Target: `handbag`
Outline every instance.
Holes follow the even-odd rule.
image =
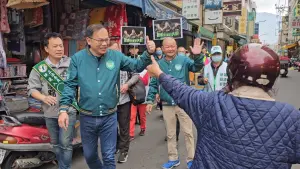
[[[133,85],[129,88],[128,93],[130,97],[130,99],[133,105],[136,105],[134,106],[141,104],[145,102],[146,94],[146,90],[145,85],[140,77],[139,80]],[[128,79],[131,79],[132,75],[132,73],[128,72],[127,71],[128,77]]]

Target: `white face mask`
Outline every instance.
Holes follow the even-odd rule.
[[[215,55],[213,56],[212,57],[212,61],[215,62],[221,62],[222,60],[222,55]]]

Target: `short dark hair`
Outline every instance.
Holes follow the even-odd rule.
[[[54,32],[48,32],[50,33],[46,33],[44,37],[43,43],[44,47],[45,47],[49,45],[49,39],[54,38],[58,38],[62,39],[62,38],[61,34]]]
[[[102,24],[91,24],[93,25],[89,25],[86,30],[86,34],[85,32],[86,37],[92,37],[94,32],[102,29],[106,29],[105,28]]]

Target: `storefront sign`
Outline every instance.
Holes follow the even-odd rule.
[[[223,16],[241,16],[242,12],[242,1],[238,0],[239,1],[235,1],[223,2]]]
[[[142,27],[126,26],[122,26],[121,29],[121,44],[124,45],[145,45],[146,41],[146,27]]]
[[[222,24],[223,22],[223,15],[222,10],[213,10],[215,11],[206,10],[205,13],[205,18],[204,23],[208,25],[215,24]]]
[[[300,28],[300,18],[298,15],[297,17],[293,17],[292,20],[292,28]]]
[[[182,15],[188,19],[199,19],[200,17],[200,0],[184,0],[183,2],[182,11]]]
[[[203,27],[199,27],[198,33],[200,34],[200,37],[205,37],[211,39],[215,38],[214,37],[214,33]]]
[[[246,34],[247,32],[247,8],[244,7],[242,10],[242,15],[239,20],[239,34]]]
[[[222,7],[222,0],[204,0],[204,5],[205,9],[221,9]]]
[[[166,37],[171,37],[176,39],[181,38],[183,37],[182,24],[182,18],[178,18],[174,19],[158,20],[153,20],[153,36],[154,40],[161,40],[165,38]]]

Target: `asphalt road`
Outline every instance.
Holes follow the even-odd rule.
[[[135,140],[131,142],[129,157],[127,163],[121,164],[117,164],[117,169],[159,169],[162,164],[168,160],[167,155],[167,148],[165,140],[164,142],[165,131],[164,124],[160,116],[162,114],[159,112],[154,112],[146,118],[148,121],[147,126],[146,135],[142,137],[137,136]],[[277,81],[276,86],[274,92],[278,101],[286,102],[300,108],[300,72],[294,71],[290,71],[290,72],[287,78],[281,78]],[[82,152],[78,151],[75,154],[73,161],[72,169],[88,169],[88,168],[83,157]],[[179,149],[181,165],[175,169],[184,169],[187,167],[185,161],[186,152],[183,135],[181,133],[179,143]],[[51,165],[47,165],[39,168],[40,169],[55,169],[58,167]],[[300,169],[300,165],[298,166],[293,166],[293,169]],[[140,132],[138,126],[136,128],[136,133]]]

